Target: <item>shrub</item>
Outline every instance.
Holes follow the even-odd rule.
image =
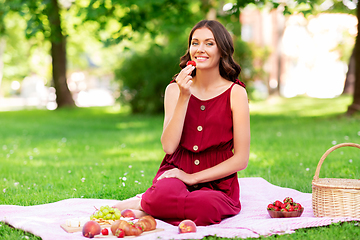
[[[167,85],[172,79],[173,76],[180,71],[179,65],[181,54],[182,56],[187,48],[183,49],[176,47],[170,47],[166,48],[158,45],[152,45],[149,50],[143,53],[134,53],[130,58],[126,60],[121,68],[115,71],[116,76],[122,83],[121,96],[120,101],[129,103],[133,113],[159,113],[163,111],[163,97],[164,91]]]

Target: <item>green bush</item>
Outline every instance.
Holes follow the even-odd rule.
[[[247,83],[253,79],[254,75],[253,56],[253,52],[251,48],[248,43],[244,41],[240,38],[236,38],[234,41],[234,50],[235,48],[234,55],[234,60],[238,63],[240,64],[241,68],[242,69],[240,74],[239,79],[244,82]]]
[[[149,50],[143,53],[135,53],[128,59],[124,63],[122,67],[115,72],[117,79],[122,82],[121,96],[120,101],[129,103],[133,113],[159,113],[163,111],[163,99],[164,91],[167,85],[172,79],[173,76],[180,71],[179,62],[180,64],[180,58],[185,52],[186,48],[186,44],[183,44],[185,48],[173,47],[167,47],[167,48],[157,45],[151,46]]]

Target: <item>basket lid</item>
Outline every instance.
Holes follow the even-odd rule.
[[[320,178],[316,180],[313,180],[312,184],[318,187],[329,188],[356,189],[360,189],[360,180],[356,179],[350,179],[332,178]]]

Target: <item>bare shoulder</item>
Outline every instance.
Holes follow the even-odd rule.
[[[166,88],[165,92],[171,94],[179,93],[179,87],[178,87],[176,82],[175,82],[168,84],[168,86]]]
[[[231,98],[232,102],[234,99],[236,102],[241,101],[246,101],[244,102],[248,103],[248,96],[245,88],[237,84],[235,84],[232,89],[231,92]]]
[[[172,83],[171,83],[166,87],[165,94],[165,102],[172,102],[177,98],[179,97],[180,91],[178,86],[176,82]]]

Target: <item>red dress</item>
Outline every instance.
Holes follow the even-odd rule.
[[[236,173],[221,179],[192,186],[188,186],[180,180],[176,178],[167,178],[157,181],[157,178],[164,172],[173,168],[178,168],[190,174],[212,167],[224,161],[233,156],[233,128],[232,113],[230,103],[230,96],[231,90],[235,83],[233,83],[225,92],[209,100],[201,100],[191,95],[185,119],[183,131],[179,146],[173,154],[165,156],[153,181],[153,185],[142,195],[141,205],[143,210],[154,217],[165,221],[174,225],[178,225],[183,219],[191,219],[199,226],[203,226],[218,223],[225,218],[238,214],[241,209],[239,198],[240,192],[238,180]],[[243,82],[237,81],[236,83],[243,86]]]

